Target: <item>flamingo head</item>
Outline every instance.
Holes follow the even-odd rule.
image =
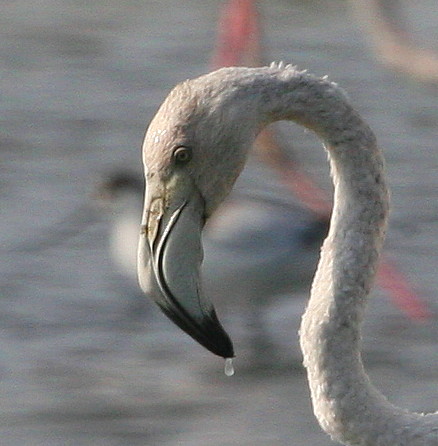
[[[245,162],[247,149],[256,133],[257,127],[251,108],[249,95],[242,94],[242,88],[235,85],[234,69],[223,69],[212,74],[178,85],[168,96],[153,119],[147,131],[143,148],[143,158],[146,180],[146,192],[138,256],[138,268],[140,284],[145,293],[151,296],[169,318],[208,350],[225,358],[234,356],[232,343],[219,322],[213,305],[203,294],[200,279],[200,268],[203,256],[201,233],[207,219],[229,192]]]

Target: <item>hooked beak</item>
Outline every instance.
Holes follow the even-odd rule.
[[[190,180],[181,175],[166,184],[156,178],[148,179],[141,230],[138,255],[138,272],[140,285],[144,292],[150,296],[167,316],[184,331],[203,346],[216,355],[226,358],[234,357],[232,342],[220,323],[213,306],[203,294],[200,285],[200,268],[203,257],[201,234],[205,222],[204,211],[204,201],[200,193]]]

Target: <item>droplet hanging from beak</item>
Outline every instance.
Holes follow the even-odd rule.
[[[234,371],[233,362],[232,364],[233,359],[231,358],[226,358],[225,361],[224,371],[226,376],[230,377],[234,375]]]

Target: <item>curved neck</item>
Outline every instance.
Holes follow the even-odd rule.
[[[300,328],[300,340],[309,381],[315,414],[324,430],[337,440],[349,445],[376,446],[438,445],[438,441],[429,418],[409,413],[390,404],[371,384],[364,370],[360,355],[360,328],[367,297],[374,278],[384,236],[388,211],[388,194],[384,178],[384,161],[372,131],[347,102],[345,96],[335,84],[300,73],[291,76],[286,70],[278,75],[263,95],[262,114],[266,122],[286,119],[295,121],[315,131],[324,141],[329,154],[335,191],[334,205],[330,231],[321,251],[321,257],[312,288],[311,297]]]

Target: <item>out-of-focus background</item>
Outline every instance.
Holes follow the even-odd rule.
[[[134,281],[121,273],[110,258],[109,240],[114,214],[96,203],[96,186],[104,174],[115,169],[142,171],[140,149],[145,128],[170,88],[179,81],[207,72],[214,45],[221,1],[136,0],[92,2],[80,0],[16,0],[2,2],[0,18],[0,89],[1,93],[0,174],[0,291],[0,443],[8,446],[123,445],[203,446],[332,445],[313,418],[296,335],[307,294],[308,284],[298,293],[279,296],[263,307],[263,328],[243,322],[247,308],[233,295],[216,304],[236,345],[236,375],[231,379],[224,376],[222,361],[202,349],[170,323],[139,292]],[[339,82],[376,133],[385,152],[392,197],[392,216],[386,251],[435,314],[438,283],[438,86],[422,84],[383,68],[373,57],[365,31],[354,18],[345,0],[316,0],[294,1],[271,0],[259,3],[264,29],[264,44],[270,60],[284,60]],[[384,291],[375,288],[364,330],[364,357],[370,376],[391,401],[414,411],[436,410],[437,384],[437,324],[434,318],[422,323],[412,321],[390,303]],[[282,128],[284,137],[292,142],[295,155],[321,186],[330,190],[326,156],[315,137],[290,123]],[[418,44],[438,51],[438,14],[435,0],[400,1],[411,33]],[[285,190],[273,181],[271,173],[260,168],[246,172],[241,187],[263,189],[288,201]],[[255,353],[250,343],[259,328],[271,346]]]

